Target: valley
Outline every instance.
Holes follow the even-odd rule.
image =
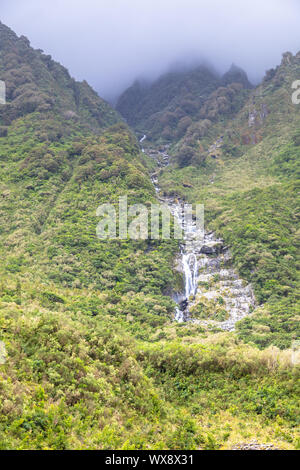
[[[235,65],[222,76],[204,64],[166,74],[151,84],[135,83],[121,95],[115,110],[84,81],[78,83],[62,65],[0,22],[0,79],[6,82],[7,100],[0,108],[0,450],[222,450],[249,448],[292,450],[300,448],[299,423],[299,361],[297,343],[299,336],[299,167],[300,156],[299,109],[290,99],[290,84],[300,75],[300,54],[285,54],[279,67],[268,72],[259,86],[251,85],[244,71]],[[117,208],[120,197],[127,195],[128,205],[141,204],[148,208],[160,201],[184,230],[184,239],[98,239],[96,231],[98,206],[108,203]],[[205,205],[205,232],[199,238],[194,221],[186,227],[182,215],[184,203]]]

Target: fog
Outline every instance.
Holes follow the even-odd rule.
[[[246,70],[252,82],[258,82],[266,70],[280,63],[282,53],[289,50],[295,53],[300,49],[300,0],[84,0],[1,0],[0,9],[0,19],[19,35],[23,34],[29,38],[33,47],[42,49],[68,68],[72,76],[79,80],[86,79],[105,99],[113,99],[138,77],[144,77],[151,80],[168,70],[172,64],[180,62],[187,63],[209,60],[219,72],[225,71],[233,62]]]

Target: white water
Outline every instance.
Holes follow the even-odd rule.
[[[197,231],[196,222],[191,221],[187,225],[184,214],[184,201],[174,201],[174,198],[163,197],[159,197],[159,200],[163,203],[168,205],[170,211],[177,221],[180,227],[182,228],[184,236],[184,240],[181,246],[181,263],[184,276],[185,287],[184,298],[181,303],[181,307],[176,307],[175,320],[179,322],[184,322],[187,318],[189,313],[188,306],[190,298],[195,296],[197,292],[198,280],[198,261],[195,253],[196,249],[195,244],[201,245],[201,240]],[[155,157],[157,160],[159,167],[165,167],[169,165],[169,155],[166,153],[159,154],[155,153]],[[157,176],[154,174],[151,178],[157,194],[160,193]],[[160,155],[161,160],[157,159]]]
[[[154,173],[151,178],[159,200],[168,206],[170,211],[176,219],[183,230],[184,236],[181,246],[181,254],[180,263],[184,278],[184,292],[175,296],[179,299],[174,318],[177,322],[191,321],[203,325],[214,325],[224,330],[231,331],[235,330],[235,323],[250,314],[255,305],[255,298],[251,286],[246,284],[239,278],[232,265],[231,256],[223,241],[215,236],[213,232],[201,234],[197,231],[196,221],[186,224],[184,218],[184,202],[178,198],[161,196],[157,173]],[[224,308],[228,313],[227,319],[223,321],[217,321],[213,319],[203,320],[191,319],[189,309],[192,304],[200,300],[217,302],[222,296]],[[156,160],[159,168],[167,167],[170,163],[170,157],[166,152],[162,153],[150,150],[149,155]],[[199,287],[200,281],[209,285],[208,290]],[[219,281],[210,282],[217,277]],[[146,136],[140,140],[145,140]]]
[[[196,295],[197,287],[198,283],[197,280],[198,268],[198,264],[196,256],[194,253],[189,254],[182,254],[182,261],[183,269],[185,277],[185,297],[187,301],[191,295],[194,296]]]
[[[142,143],[146,140],[147,136],[145,134],[140,140],[139,142]],[[144,154],[145,152],[144,148],[143,147],[142,149],[141,149]]]
[[[188,311],[188,301],[190,300],[191,296],[195,297],[197,291],[198,283],[197,274],[198,276],[198,263],[196,255],[193,253],[186,253],[182,252],[182,264],[185,281],[185,297],[184,302],[186,302],[186,308],[182,311],[178,306],[176,309],[175,316],[175,320],[180,323],[184,322]]]

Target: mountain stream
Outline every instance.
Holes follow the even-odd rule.
[[[184,234],[180,244],[180,254],[178,260],[178,270],[183,274],[184,282],[184,288],[181,292],[174,295],[177,306],[175,314],[175,321],[180,322],[188,321],[202,325],[216,327],[228,331],[234,331],[235,323],[251,313],[256,305],[254,294],[251,286],[239,277],[233,266],[230,251],[222,239],[217,238],[213,232],[204,232],[204,236],[200,237],[196,227],[196,220],[189,224],[185,224],[184,213],[184,201],[179,198],[162,195],[158,182],[158,175],[159,171],[170,164],[170,158],[166,149],[163,153],[156,150],[147,150],[147,154],[157,162],[158,170],[152,174],[151,178],[157,194],[159,201],[167,206],[182,228]],[[144,142],[146,135],[139,142]]]

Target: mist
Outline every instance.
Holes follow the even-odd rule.
[[[191,64],[208,60],[220,72],[225,72],[233,62],[244,69],[253,83],[260,81],[266,70],[280,63],[282,53],[288,50],[294,53],[300,49],[300,0],[122,0],[81,0],[1,0],[0,11],[0,20],[19,34],[29,38],[33,47],[42,49],[69,69],[72,76],[79,80],[87,80],[102,97],[112,101],[137,78],[153,80],[166,71],[175,63]]]

